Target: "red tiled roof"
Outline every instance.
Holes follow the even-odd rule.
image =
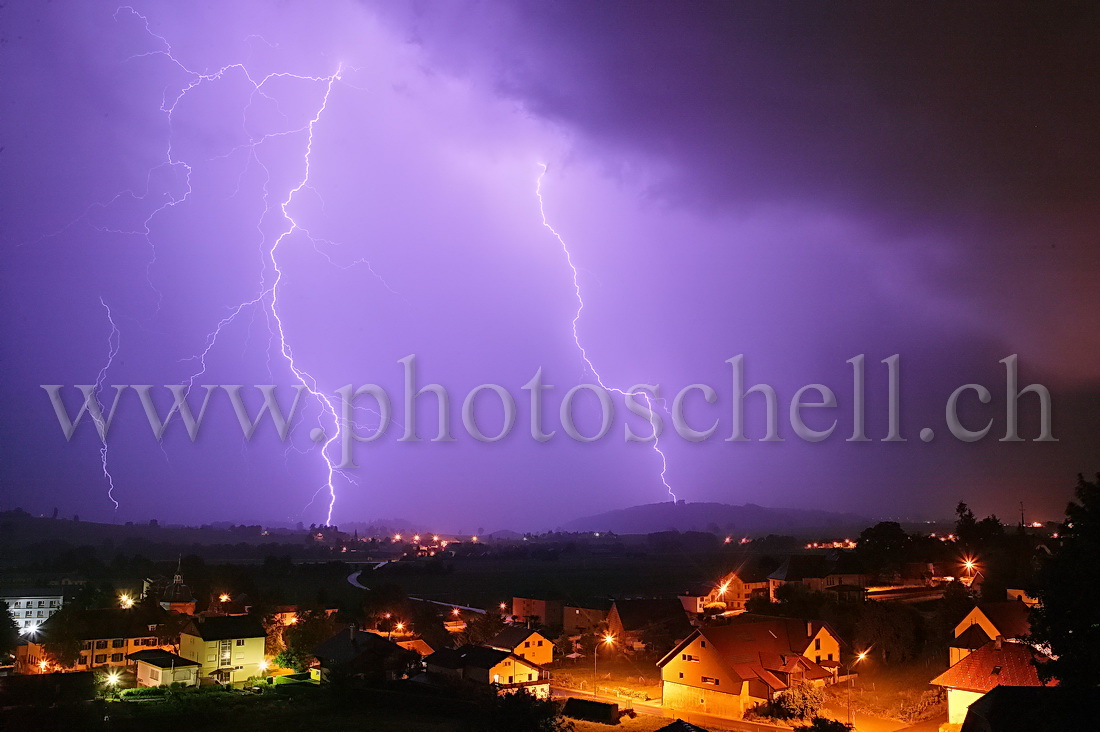
[[[998,686],[1043,686],[1038,677],[1037,670],[1032,661],[1043,663],[1049,658],[1023,643],[1002,642],[999,649],[997,642],[993,641],[973,652],[932,680],[931,684],[962,690],[984,693]]]
[[[807,623],[796,619],[750,615],[741,616],[732,624],[701,629],[695,632],[709,643],[734,677],[744,681],[759,679],[775,691],[785,689],[788,685],[775,674],[794,674],[800,670],[806,679],[820,679],[832,676],[831,672],[802,655],[810,641],[806,631]],[[696,635],[692,634],[658,664],[663,665]],[[810,628],[815,634],[822,627],[820,623],[811,623]]]

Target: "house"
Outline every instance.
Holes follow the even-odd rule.
[[[1029,608],[1023,601],[1017,600],[983,603],[973,608],[954,628],[954,637],[949,646],[949,660],[951,665],[956,664],[970,653],[995,639],[1021,640],[1030,634]]]
[[[244,682],[249,678],[260,674],[264,660],[266,632],[260,620],[252,615],[226,615],[222,616],[198,617],[190,621],[181,632],[179,654],[185,658],[200,663],[199,676],[200,683],[211,682],[225,684]]]
[[[81,641],[81,648],[75,664],[62,670],[75,671],[86,671],[96,668],[130,666],[129,653],[156,648],[172,650],[169,614],[158,607],[136,606],[128,609],[116,608],[81,610],[75,615],[67,615],[72,609],[48,619],[27,643],[17,648],[16,670],[21,673],[39,673],[58,669],[54,661],[46,652],[43,644],[61,623],[76,629]]]
[[[568,636],[572,636],[593,631],[606,621],[611,602],[602,600],[589,600],[574,604],[562,604],[562,624],[563,632]]]
[[[1002,685],[994,688],[971,704],[962,723],[961,732],[1016,732],[1021,729],[1030,732],[1064,732],[1068,730],[1086,730],[1095,726],[1095,710],[1100,704],[1100,690],[1069,689],[1056,686],[1030,687],[1016,687]]]
[[[682,603],[678,598],[664,599],[650,599],[629,599],[615,600],[607,619],[608,632],[625,648],[641,649],[652,642],[653,636],[665,636],[675,642],[687,636],[692,631],[692,627]]]
[[[338,669],[354,676],[372,681],[392,680],[403,677],[408,670],[419,662],[420,656],[416,651],[410,650],[375,633],[361,631],[353,625],[323,642],[312,651],[319,662],[319,681],[328,681],[333,671]]]
[[[970,705],[997,686],[1011,686],[1040,687],[1044,685],[1039,679],[1035,663],[1044,663],[1048,658],[1027,644],[998,639],[985,644],[980,648],[966,655],[958,662],[930,682],[947,690],[949,723],[962,725]]]
[[[477,686],[487,687],[491,685],[498,687],[498,693],[508,693],[521,688],[540,698],[549,698],[550,692],[549,675],[541,667],[510,652],[484,646],[468,645],[455,649],[442,649],[424,659],[428,673]]]
[[[740,718],[749,710],[772,699],[775,693],[801,682],[822,685],[835,681],[839,662],[840,644],[838,636],[826,623],[743,613],[730,624],[697,629],[658,662],[662,680],[662,705],[668,709]]]
[[[182,575],[177,573],[173,578],[172,583],[166,587],[161,595],[159,605],[169,612],[182,615],[194,615],[196,610],[196,601],[190,589],[183,581]]]
[[[513,597],[511,609],[512,615],[521,622],[545,626],[553,626],[558,627],[562,625],[562,602],[553,599],[537,598]]]
[[[56,588],[32,588],[30,589],[8,589],[0,590],[0,599],[8,604],[8,610],[19,632],[25,635],[36,629],[61,608],[64,602],[64,594]]]
[[[182,684],[188,686],[198,686],[199,682],[198,674],[200,664],[163,649],[150,649],[136,652],[128,655],[128,659],[136,665],[136,679],[138,687],[150,687]]]
[[[716,584],[679,596],[686,610],[696,614],[700,614],[710,609],[722,611],[744,611],[747,601],[754,597],[769,597],[769,574],[774,568],[774,564],[769,568],[758,563],[750,563],[746,563],[723,576]]]
[[[866,587],[869,579],[853,555],[847,552],[832,551],[827,554],[809,554],[791,555],[773,572],[768,575],[769,591],[769,599],[775,602],[777,589],[786,583],[801,583],[813,591],[823,591],[838,585]]]
[[[491,647],[512,652],[528,661],[540,665],[552,664],[554,647],[553,642],[537,631],[519,626],[511,626],[505,628],[485,644]]]

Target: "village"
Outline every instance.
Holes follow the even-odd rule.
[[[0,589],[16,639],[0,685],[0,706],[15,719],[47,710],[106,719],[103,729],[190,725],[202,719],[286,717],[289,707],[339,728],[370,719],[369,729],[548,729],[540,719],[567,729],[710,730],[842,729],[971,731],[988,715],[1054,713],[1067,707],[1056,681],[1040,674],[1052,652],[1033,637],[1030,620],[1038,603],[1035,570],[1059,543],[1059,524],[1006,526],[994,517],[979,520],[961,503],[955,524],[937,532],[907,532],[896,522],[881,522],[853,536],[798,542],[791,536],[739,537],[700,532],[666,532],[638,537],[590,534],[463,536],[428,534],[369,536],[316,527],[274,538],[299,538],[304,560],[270,554],[253,562],[209,563],[197,555],[180,556],[173,567],[134,556],[101,563],[90,549],[25,564]],[[8,515],[17,522],[49,521]]]

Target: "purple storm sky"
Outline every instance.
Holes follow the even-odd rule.
[[[177,423],[158,446],[133,393],[124,394],[108,443],[115,512],[90,421],[66,444],[41,384],[92,384],[108,360],[111,309],[120,337],[105,384],[183,384],[202,367],[194,357],[209,347],[201,384],[295,384],[264,301],[243,308],[209,344],[218,323],[270,286],[276,274],[267,253],[289,226],[279,207],[308,175],[286,210],[300,228],[280,240],[278,310],[296,362],[329,394],[345,384],[384,384],[400,409],[400,358],[416,353],[421,382],[447,385],[457,402],[478,383],[500,383],[518,397],[520,429],[528,423],[522,387],[539,367],[555,389],[546,410],[554,420],[562,391],[592,379],[572,339],[575,293],[563,251],[541,221],[535,184],[543,162],[546,218],[569,245],[586,303],[578,333],[608,384],[661,383],[668,392],[701,381],[719,390],[719,404],[692,412],[700,423],[721,416],[719,438],[693,445],[667,432],[668,478],[680,499],[856,511],[870,516],[939,517],[961,500],[1013,520],[1023,500],[1031,520],[1058,518],[1078,472],[1100,470],[1100,247],[1100,9],[1084,4],[1049,9],[1011,4],[762,4],[618,2],[188,3],[11,2],[0,8],[0,52],[3,70],[0,229],[3,250],[0,504],[101,520],[323,522],[327,509],[324,464],[308,434],[321,412],[304,397],[301,425],[284,445],[268,426],[247,444],[222,393],[194,445]],[[456,428],[456,443],[398,443],[399,429],[356,451],[360,469],[337,479],[333,523],[399,516],[450,530],[551,528],[578,515],[668,499],[650,446],[623,443],[621,407],[611,437],[595,444],[532,441],[522,429],[497,444],[479,444]],[[838,392],[837,433],[826,442],[727,443],[730,371],[724,360],[745,353],[749,384],[766,380],[780,393],[780,417],[798,386],[821,381]],[[1040,381],[1053,392],[1055,443],[1004,443],[1004,356],[1019,353],[1022,385]],[[993,428],[985,441],[966,445],[945,434],[943,406],[953,389],[970,381],[989,386]],[[851,356],[867,354],[870,443],[851,443]],[[901,354],[904,443],[885,443],[885,357]],[[1025,398],[1021,433],[1033,438],[1038,419]],[[763,436],[763,413],[748,407],[749,435]],[[923,426],[939,427],[933,443],[916,437]],[[273,74],[260,95],[250,83]]]

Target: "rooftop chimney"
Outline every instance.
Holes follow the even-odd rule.
[[[1005,638],[1001,635],[998,635],[995,640],[995,649],[999,651],[1002,649],[1002,644]]]

